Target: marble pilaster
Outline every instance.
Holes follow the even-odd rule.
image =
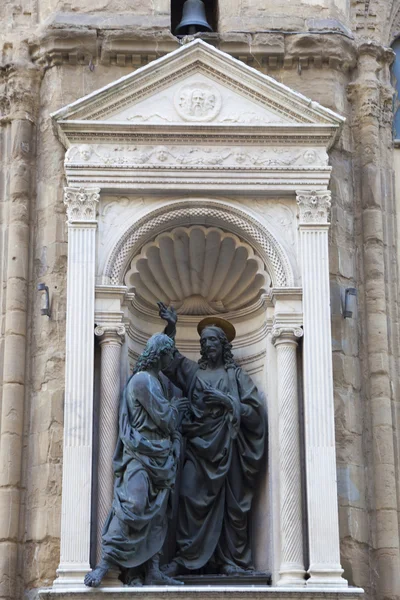
[[[309,556],[310,560],[308,586],[347,586],[347,582],[342,577],[343,571],[340,560],[334,419],[331,331],[328,242],[330,198],[331,193],[327,190],[297,192],[297,202],[299,209],[299,229],[302,277],[303,281],[303,321],[304,333],[303,356],[304,385],[305,442]]]
[[[93,430],[93,387],[94,347],[93,332],[95,289],[96,208],[99,201],[100,188],[76,188],[66,187],[64,201],[67,211],[68,227],[67,329],[66,334],[66,363],[64,429],[63,472],[60,563],[57,573],[58,577],[54,583],[55,586],[67,586],[82,585],[84,576],[90,569],[90,550]]]

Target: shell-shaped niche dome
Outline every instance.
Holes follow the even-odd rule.
[[[145,305],[155,308],[158,300],[174,306],[179,314],[196,315],[214,314],[237,310],[250,305],[258,299],[260,292],[270,287],[271,281],[262,261],[254,252],[250,246],[235,235],[216,228],[207,228],[199,226],[180,227],[161,234],[144,246],[140,254],[133,259],[125,278],[125,284],[130,288],[134,288],[137,300]]]

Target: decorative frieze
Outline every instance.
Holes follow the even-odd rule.
[[[249,148],[221,146],[217,148],[213,145],[196,146],[162,145],[128,145],[82,144],[70,147],[66,153],[65,164],[67,168],[137,168],[150,167],[159,169],[165,167],[177,169],[200,168],[219,168],[254,169],[263,170],[271,168],[282,168],[294,170],[326,167],[328,162],[328,156],[324,150],[310,148],[302,149],[294,147]]]

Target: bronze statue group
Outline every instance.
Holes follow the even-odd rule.
[[[163,333],[155,334],[149,340],[122,394],[119,417],[119,435],[113,463],[115,478],[113,503],[103,531],[101,561],[85,578],[86,586],[97,587],[110,569],[119,569],[121,580],[128,585],[180,585],[179,576],[190,573],[206,573],[236,576],[251,573],[253,567],[249,535],[249,517],[257,479],[266,446],[266,423],[265,412],[256,387],[249,376],[235,364],[230,343],[236,332],[230,323],[217,317],[208,317],[199,323],[201,358],[197,363],[181,355],[174,344],[177,318],[175,310],[159,303],[160,316],[168,322]],[[176,553],[172,561],[160,568],[160,556],[166,539],[171,508],[171,493],[174,488],[179,468],[178,510],[175,535]],[[160,372],[181,392],[183,397],[169,397]]]

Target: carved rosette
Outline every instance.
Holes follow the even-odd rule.
[[[78,188],[66,187],[65,190],[64,203],[67,208],[67,218],[68,222],[95,221],[96,219],[97,206],[100,198],[100,188]]]
[[[329,216],[331,204],[331,192],[328,190],[311,190],[309,191],[297,191],[297,203],[299,207],[300,224],[329,224]]]

